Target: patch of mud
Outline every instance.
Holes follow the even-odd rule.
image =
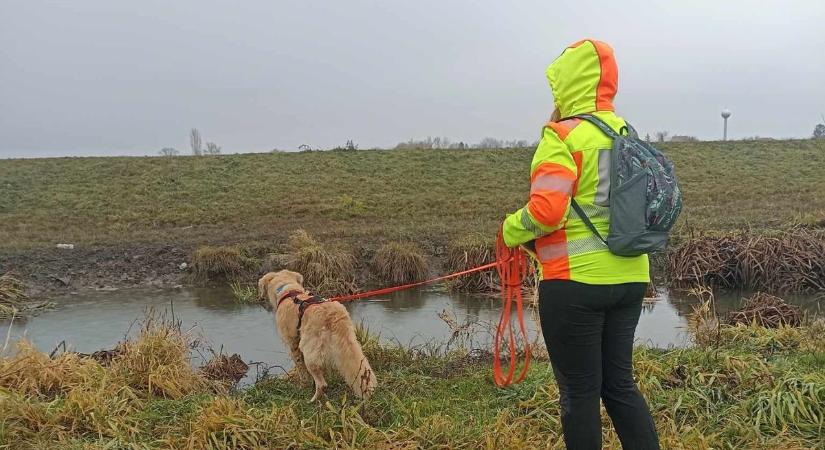
[[[110,247],[77,245],[72,249],[47,248],[5,253],[0,254],[0,272],[15,272],[27,286],[31,295],[63,293],[84,290],[112,290],[124,288],[153,286],[162,287],[169,287],[181,284],[187,272],[181,269],[181,264],[187,262],[191,249],[169,244],[137,244],[132,246]]]

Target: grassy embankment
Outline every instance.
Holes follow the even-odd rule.
[[[532,448],[561,449],[558,394],[546,361],[535,361],[524,384],[498,390],[491,381],[489,355],[464,353],[434,354],[429,350],[381,346],[374,337],[360,336],[381,384],[374,397],[364,403],[351,400],[343,383],[332,378],[326,401],[320,404],[307,404],[312,388],[299,385],[294,378],[267,378],[247,390],[229,391],[209,381],[188,365],[188,336],[158,326],[147,328],[139,339],[122,346],[107,366],[68,353],[53,359],[24,345],[17,354],[0,358],[0,448],[27,449],[69,448],[82,449],[124,448],[237,449],[277,448],[338,449],[477,449]],[[768,329],[742,326],[705,329],[695,348],[666,350],[638,349],[635,362],[637,380],[650,405],[665,449],[714,449],[757,448],[790,450],[823,448],[822,432],[825,427],[825,324],[818,322],[795,328]],[[613,431],[604,431],[605,448],[621,448]]]
[[[85,244],[174,243],[190,246],[254,241],[283,242],[291,231],[301,227],[321,239],[376,246],[390,240],[418,242],[431,254],[452,240],[474,232],[493,235],[503,215],[522,205],[528,192],[528,168],[533,149],[506,150],[422,151],[376,151],[231,155],[215,157],[136,158],[67,158],[0,161],[0,251],[17,251],[39,247],[51,247],[58,242]],[[681,230],[720,231],[749,227],[759,231],[800,223],[821,226],[825,221],[825,141],[808,141],[669,143],[661,146],[674,159],[686,199]]]

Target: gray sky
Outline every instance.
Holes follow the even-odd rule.
[[[730,136],[808,137],[825,112],[825,1],[565,1],[287,1],[140,1],[82,0],[61,2],[0,0],[0,157],[75,155],[153,154],[169,145],[188,152],[187,131],[194,126],[228,152],[293,150],[300,144],[326,148],[352,139],[362,147],[391,146],[400,141],[432,135],[475,143],[483,137],[535,139],[553,106],[543,70],[565,46],[586,36],[605,40],[615,48],[621,76],[616,108],[643,133],[662,130],[709,139],[721,136],[720,108],[731,108]]]

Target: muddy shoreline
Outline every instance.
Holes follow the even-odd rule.
[[[193,247],[173,244],[138,244],[119,246],[76,246],[72,249],[46,248],[21,251],[0,251],[0,272],[13,272],[27,285],[29,296],[33,298],[57,296],[73,292],[109,290],[146,287],[174,287],[187,284],[187,270],[180,265],[188,262]]]

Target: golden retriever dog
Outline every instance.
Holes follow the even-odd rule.
[[[289,350],[296,367],[302,376],[308,372],[314,380],[315,392],[310,402],[318,401],[327,385],[324,376],[323,367],[330,365],[336,368],[347,384],[357,396],[366,399],[373,393],[377,385],[376,377],[356,338],[355,329],[347,311],[341,303],[322,301],[316,297],[315,301],[306,302],[313,298],[303,287],[303,276],[296,272],[283,270],[265,274],[258,282],[259,297],[268,299],[276,313],[276,328]],[[304,312],[299,325],[300,305],[304,301]]]

